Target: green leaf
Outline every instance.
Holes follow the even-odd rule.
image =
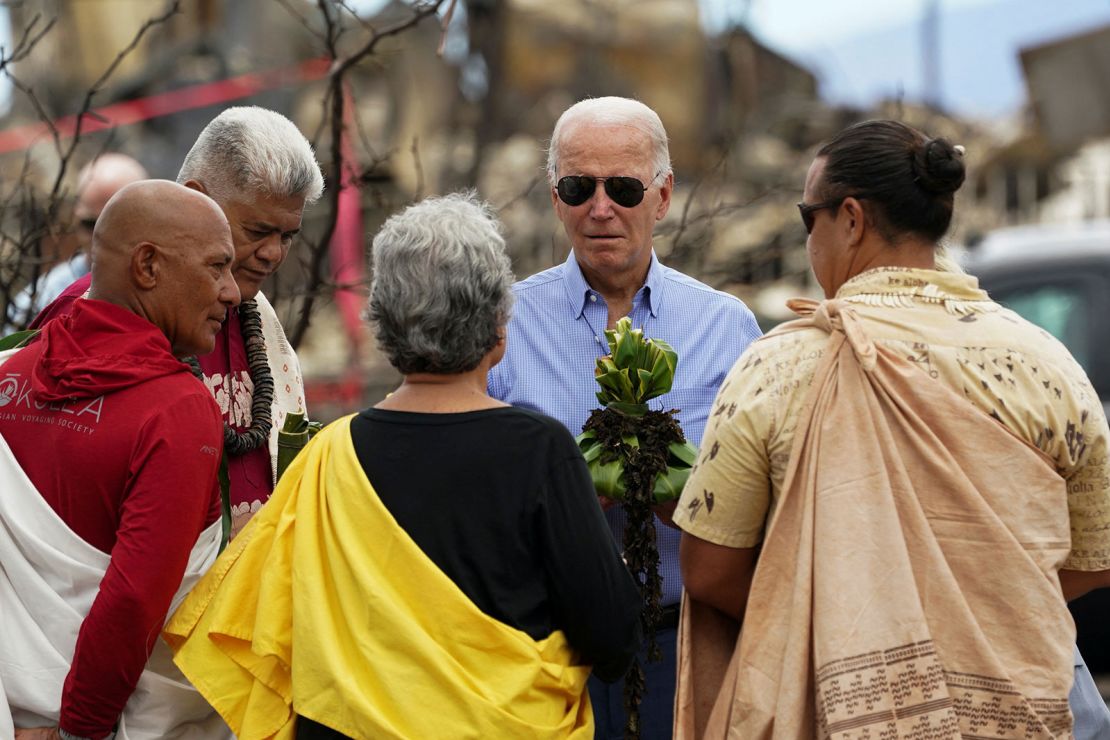
[[[616,337],[616,342],[612,354],[613,362],[620,368],[629,368],[633,366],[637,353],[637,349],[634,339],[631,334],[619,332]]]
[[[622,478],[624,470],[623,461],[615,460],[603,464],[598,459],[588,465],[596,491],[600,495],[616,500],[622,499],[626,491]]]
[[[674,465],[676,460],[684,464],[688,467],[692,467],[696,463],[698,454],[698,448],[688,442],[676,442],[671,444],[668,448],[672,460],[669,461],[669,465]]]
[[[643,400],[647,401],[665,393],[669,388],[673,378],[662,355],[656,351],[652,363],[647,371],[643,371],[647,376],[643,384]]]
[[[628,369],[622,369],[614,376],[619,384],[619,400],[628,403],[634,403],[638,400],[633,390],[632,382],[630,378]]]
[[[614,401],[607,404],[607,408],[618,411],[630,416],[642,416],[649,410],[647,404],[633,403],[627,403]]]
[[[677,362],[677,352],[665,341],[661,339],[651,339],[654,346],[661,352],[664,357],[672,375],[675,373]]]
[[[633,417],[642,416],[648,412],[647,401],[670,391],[674,383],[678,357],[676,352],[666,341],[646,338],[642,329],[634,329],[630,317],[622,317],[613,329],[604,330],[610,353],[596,361],[595,378],[601,389],[596,394],[598,401],[609,409]],[[603,464],[601,460],[605,451],[593,433],[583,433],[578,440],[598,493],[619,501],[626,495],[623,480],[624,466],[621,460],[611,460]],[[698,456],[697,448],[687,443],[674,443],[668,447],[668,469],[653,482],[653,497],[659,503],[677,499]],[[634,434],[622,438],[623,445],[638,447],[640,442]]]
[[[32,339],[38,335],[39,330],[25,330],[15,332],[0,339],[0,351],[3,351],[20,348],[26,346]]]
[[[594,436],[593,431],[582,434],[576,439],[583,456],[587,463],[594,461],[600,456],[604,448]],[[590,435],[587,439],[587,434]]]
[[[227,451],[224,451],[221,456],[218,472],[218,483],[220,491],[221,505],[221,539],[218,552],[223,552],[230,540],[232,524],[232,517],[230,497],[230,482]]]
[[[595,379],[602,387],[608,389],[619,392],[622,386],[618,379],[624,371],[614,369],[614,370],[598,374]]]
[[[643,400],[654,398],[669,391],[673,385],[677,356],[669,346],[660,340],[651,340],[652,344],[651,361],[650,365],[652,380]]]
[[[633,328],[629,317],[622,317],[613,328],[605,331],[611,354],[597,360],[595,375],[598,382],[606,392],[598,395],[598,400],[607,405],[613,402],[641,404],[669,391],[673,385],[675,369],[677,365],[677,354],[666,341],[644,337],[643,330]],[[623,374],[628,379],[628,385],[616,375]]]
[[[626,333],[631,326],[631,321],[626,316],[619,320],[613,329],[607,329],[604,331],[610,350],[610,355],[615,355],[618,336]]]
[[[607,355],[597,359],[597,369],[594,373],[599,376],[605,374],[618,372],[620,368],[613,362],[611,356]]]
[[[657,475],[653,488],[653,496],[656,503],[664,503],[678,499],[692,471],[689,467],[674,468],[668,467],[665,472]]]

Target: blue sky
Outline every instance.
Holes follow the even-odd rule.
[[[831,102],[867,105],[878,99],[904,95],[907,100],[921,100],[923,83],[921,23],[927,0],[752,0],[746,11],[748,24],[761,40],[817,73],[823,97]],[[939,0],[940,88],[942,105],[955,112],[983,120],[1010,116],[1019,111],[1027,97],[1018,56],[1020,49],[1054,40],[1110,23],[1110,0]],[[701,0],[704,23],[709,30],[742,20],[746,0]]]
[[[905,23],[920,16],[925,5],[924,0],[843,0],[837,3],[825,0],[709,0],[700,0],[705,26],[712,30],[743,21],[746,14],[748,21],[764,39],[785,49],[800,50],[865,34],[871,31]],[[997,0],[941,0],[942,10],[988,4]]]

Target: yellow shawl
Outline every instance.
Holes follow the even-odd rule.
[[[327,427],[296,457],[267,504],[234,541],[172,617],[163,635],[175,652],[175,662],[242,740],[294,737],[295,712],[356,738],[593,738],[592,715],[585,687],[589,667],[577,666],[564,634],[556,632],[540,642],[482,613],[400,528],[376,496],[357,459],[349,434],[350,416]]]
[[[1041,739],[1071,737],[1067,698],[1071,682],[1074,627],[1061,594],[1057,573],[1071,546],[1065,484],[1042,454],[896,353],[870,341],[851,307],[834,299],[794,326],[817,326],[830,333],[829,346],[815,376],[794,443],[780,505],[763,544],[739,638],[720,612],[688,600],[680,634],[676,737],[794,740],[818,738]]]

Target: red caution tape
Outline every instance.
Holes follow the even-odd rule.
[[[322,78],[327,74],[331,63],[327,56],[309,60],[294,66],[257,73],[250,73],[214,82],[197,84],[162,93],[109,105],[94,109],[82,120],[82,134],[119,127],[192,109],[201,108],[241,99],[264,91]],[[50,138],[50,127],[41,122],[11,128],[0,132],[0,154],[24,150],[44,138]],[[63,139],[74,136],[78,116],[70,115],[56,119],[53,124]]]

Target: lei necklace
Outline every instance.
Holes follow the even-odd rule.
[[[260,315],[254,300],[242,302],[239,307],[240,324],[247,358],[249,374],[253,385],[250,426],[242,432],[238,432],[225,422],[224,427],[224,444],[226,453],[230,456],[241,456],[260,447],[268,440],[272,426],[271,412],[274,395],[274,382],[268,365]],[[197,357],[190,357],[185,359],[196,377],[203,380],[203,375]]]

